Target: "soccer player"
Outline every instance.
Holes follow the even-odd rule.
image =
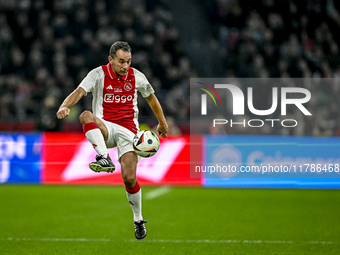
[[[145,221],[142,216],[141,193],[141,189],[136,177],[136,173],[138,158],[134,151],[132,142],[134,135],[139,131],[137,100],[137,90],[146,99],[151,108],[158,120],[157,130],[161,136],[165,138],[167,136],[168,126],[161,107],[152,87],[143,73],[131,67],[131,49],[127,42],[117,41],[111,45],[108,58],[109,64],[98,67],[89,72],[79,85],[64,101],[61,105],[57,113],[58,120],[67,117],[70,113],[70,107],[74,105],[85,95],[89,92],[93,93],[92,111],[84,111],[79,118],[82,125],[85,135],[98,154],[96,157],[96,161],[89,164],[90,169],[96,172],[112,172],[116,169],[108,153],[108,148],[117,147],[118,151],[118,158],[121,165],[121,172],[125,187],[128,200],[133,212],[135,232],[135,236],[138,240],[146,237]]]

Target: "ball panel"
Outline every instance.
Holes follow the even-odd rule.
[[[154,155],[155,155],[158,150],[160,145],[159,140],[157,136],[154,132],[150,131],[147,131],[143,130],[145,131],[141,131],[136,134],[133,140],[133,147],[136,154],[142,157],[150,157]]]

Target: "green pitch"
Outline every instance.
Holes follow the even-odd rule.
[[[218,189],[174,187],[143,187],[143,216],[149,221],[146,225],[148,233],[146,239],[139,241],[135,240],[132,218],[132,213],[126,198],[124,187],[78,186],[62,186],[0,185],[0,254],[57,254],[89,254],[93,255],[114,254],[283,254],[340,254],[340,190],[306,190]]]

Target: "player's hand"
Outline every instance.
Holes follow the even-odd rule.
[[[168,124],[165,122],[161,122],[163,123],[159,123],[157,127],[157,130],[159,134],[160,135],[164,138],[168,137],[167,136],[168,130]]]
[[[62,119],[66,118],[69,114],[70,113],[70,109],[67,107],[63,107],[59,108],[59,109],[57,113],[57,117],[58,119]]]

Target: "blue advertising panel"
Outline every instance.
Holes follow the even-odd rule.
[[[42,141],[42,134],[26,134],[4,133],[0,133],[0,183],[12,182],[29,183],[39,183],[40,181],[41,164],[42,146],[41,139]]]
[[[340,138],[293,137],[273,136],[214,136],[208,135],[204,137],[203,148],[203,165],[195,167],[204,175],[203,186],[234,187],[269,187],[302,188],[340,188]]]

